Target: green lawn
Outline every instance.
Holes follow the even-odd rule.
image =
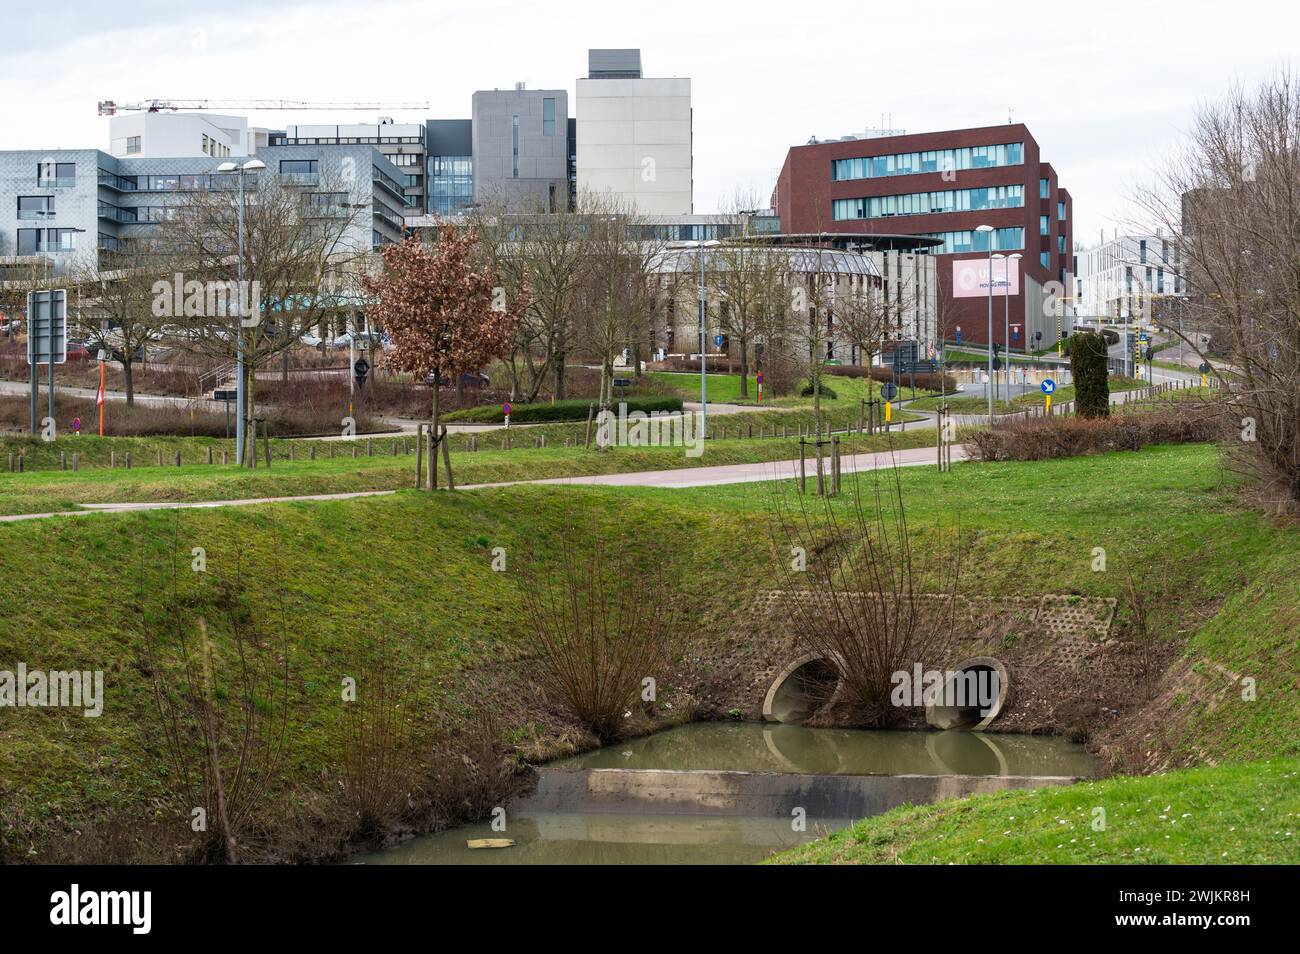
[[[1006,792],[896,809],[777,856],[768,863],[801,864],[1300,864],[1300,758],[1180,770],[1157,776],[1110,779],[1036,791]]]
[[[319,459],[277,460],[271,467],[252,470],[220,465],[191,464],[178,467],[88,468],[79,472],[35,471],[8,475],[0,484],[0,515],[74,510],[81,504],[147,501],[184,501],[234,499],[401,489],[414,486],[415,454],[391,456],[392,441],[376,442],[376,457],[364,455],[365,443],[358,444],[359,457],[351,458],[351,445],[339,442],[336,457],[323,456],[331,445],[321,441]],[[451,455],[457,484],[489,483],[559,477],[762,462],[798,458],[798,447],[795,438],[747,438],[747,425],[735,422],[748,414],[716,418],[713,433],[700,456],[690,457],[682,447],[645,448],[615,447],[603,451],[564,446],[531,447],[532,429],[522,429],[511,437],[522,445],[502,452],[495,440],[484,438],[479,451],[466,451],[467,440]],[[868,436],[843,436],[842,451],[849,453],[933,445],[933,429]],[[791,435],[802,415],[788,417]]]
[[[880,383],[868,378],[837,375],[828,370],[822,377],[822,385],[835,391],[837,398],[823,398],[823,407],[840,409],[847,405],[853,405],[855,415],[859,400],[879,399]],[[739,374],[706,374],[709,402],[757,404],[755,376],[749,375],[749,396],[741,398]],[[700,374],[687,372],[647,372],[652,379],[687,400],[700,401]],[[807,408],[812,406],[814,398],[797,394],[774,398],[766,390],[762,406],[789,408]],[[911,395],[913,389],[900,386],[900,395],[905,399]],[[933,391],[916,389],[917,396],[932,395]]]
[[[298,825],[289,807],[327,805],[341,782],[339,679],[375,663],[386,640],[395,665],[420,693],[411,718],[425,727],[462,724],[473,715],[456,693],[480,673],[530,651],[518,617],[525,582],[517,570],[530,562],[549,573],[559,530],[569,519],[583,522],[586,541],[600,537],[628,560],[626,579],[638,582],[652,566],[669,572],[661,597],[692,608],[688,647],[733,645],[754,592],[780,583],[769,562],[773,485],[751,484],[672,490],[530,486],[433,495],[406,490],[392,496],[339,502],[106,515],[0,525],[0,667],[104,669],[107,699],[104,717],[88,720],[51,709],[8,713],[0,725],[0,853],[39,860],[50,832],[104,813],[129,820],[154,816],[175,795],[141,656],[143,620],[160,620],[175,609],[209,618],[219,663],[229,671],[234,650],[223,620],[229,600],[217,582],[231,583],[257,657],[276,652],[276,634],[290,633],[293,722],[272,826]],[[1130,569],[1153,597],[1155,631],[1185,641],[1183,653],[1194,667],[1220,665],[1258,680],[1258,700],[1249,703],[1230,693],[1213,707],[1190,702],[1170,715],[1163,743],[1172,762],[1214,761],[1239,767],[1192,775],[996,797],[1019,800],[1040,818],[1066,818],[1083,846],[1077,809],[1107,804],[1115,855],[1165,839],[1169,859],[1286,859],[1274,834],[1300,807],[1275,795],[1295,766],[1239,768],[1244,761],[1300,757],[1300,577],[1300,534],[1294,524],[1248,510],[1214,448],[1198,444],[1031,463],[958,464],[948,476],[920,466],[899,471],[915,546],[924,550],[941,526],[957,525],[963,542],[963,584],[972,595],[1015,595],[1046,591],[1122,597],[1124,572]],[[912,837],[902,815],[889,816],[910,859],[976,845],[986,831],[1018,831],[1024,852],[1061,849],[1037,825],[995,825],[984,800],[931,807],[939,822],[917,808]],[[1133,808],[1178,806],[1178,830],[1135,824]],[[519,722],[512,700],[503,700],[494,727],[503,736],[532,738],[537,728]],[[480,474],[513,464],[480,451]],[[495,547],[509,553],[510,573],[491,572]],[[1209,794],[1198,795],[1197,778],[1219,786],[1220,816]],[[189,570],[194,546],[206,549],[207,574]],[[738,455],[782,441],[729,441]],[[1107,548],[1109,571],[1093,572],[1094,547]],[[366,462],[354,471],[373,479],[388,462]],[[571,458],[558,449],[536,454],[570,468]],[[174,470],[138,493],[164,493]],[[1129,797],[1123,785],[1152,785]],[[975,805],[969,830],[961,806]],[[461,480],[475,473],[467,453]],[[32,598],[54,588],[58,599]]]

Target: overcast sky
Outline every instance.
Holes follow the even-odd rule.
[[[62,0],[58,5],[0,0],[0,149],[107,147],[107,120],[96,116],[96,101],[156,98],[264,98],[322,101],[429,101],[428,112],[392,113],[398,121],[468,117],[473,90],[528,86],[573,89],[591,47],[640,47],[646,75],[693,78],[696,212],[711,212],[739,187],[768,195],[788,146],[888,124],[912,132],[1005,123],[1009,114],[1028,125],[1074,198],[1077,242],[1093,242],[1101,228],[1123,227],[1135,215],[1130,196],[1189,126],[1198,103],[1220,95],[1234,79],[1249,84],[1290,63],[1300,31],[1300,5],[1293,2],[1017,2],[714,2],[663,0],[646,3],[357,0],[343,2],[132,0]],[[273,112],[248,115],[255,126],[330,121],[374,121],[376,113]]]

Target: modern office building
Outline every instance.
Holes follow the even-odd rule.
[[[368,145],[379,151],[399,172],[398,181],[402,184],[404,201],[408,213],[422,212],[426,207],[426,123],[395,123],[391,117],[381,117],[375,124],[288,125],[283,132],[271,132],[268,142],[270,146]]]
[[[689,214],[693,212],[693,125],[690,78],[647,78],[642,75],[640,51],[632,49],[610,50],[590,49],[588,75],[576,81],[576,159],[577,191],[579,195],[609,195],[624,208],[648,214]]]
[[[1167,235],[1116,235],[1108,240],[1103,237],[1097,246],[1079,250],[1078,297],[1077,312],[1080,319],[1129,320],[1135,309],[1141,309],[1154,298],[1182,297],[1185,293],[1183,280],[1179,273],[1180,251],[1176,242]]]
[[[237,176],[216,172],[223,157],[118,158],[97,149],[75,150],[29,150],[0,152],[0,255],[7,260],[17,257],[45,261],[56,276],[76,259],[101,264],[101,253],[118,251],[130,238],[149,235],[196,191],[237,188]],[[266,147],[256,156],[268,166],[259,176],[274,176],[286,187],[301,191],[305,206],[326,215],[344,209],[354,214],[341,243],[352,251],[367,251],[401,239],[405,206],[400,170],[369,144]]]
[[[1006,125],[918,134],[860,135],[810,143],[789,149],[772,199],[784,231],[794,233],[843,233],[911,235],[939,240],[929,253],[938,256],[938,334],[945,339],[972,342],[988,342],[988,295],[991,280],[996,319],[1008,304],[1011,320],[994,320],[993,340],[1014,347],[1048,347],[1057,340],[1056,301],[1063,301],[1062,331],[1069,333],[1073,284],[1072,200],[1024,124]],[[995,260],[989,276],[989,252],[1005,256]],[[1002,291],[1009,290],[1010,302],[1002,302]]]
[[[472,96],[471,143],[474,200],[481,204],[501,204],[510,209],[562,211],[569,206],[568,93],[564,90],[528,90],[518,83],[513,90],[476,91]]]
[[[231,158],[251,155],[258,146],[267,144],[267,131],[249,127],[247,118],[203,112],[143,111],[112,116],[109,121],[109,152],[113,157],[131,159],[193,157]]]

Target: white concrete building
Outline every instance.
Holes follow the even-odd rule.
[[[1096,247],[1078,250],[1077,302],[1076,313],[1082,319],[1128,319],[1134,301],[1163,296],[1180,296],[1185,294],[1185,286],[1179,272],[1179,249],[1170,237],[1158,235],[1116,235],[1110,240],[1103,239]]]
[[[642,78],[639,50],[590,50],[588,77],[576,80],[576,168],[578,196],[609,194],[633,210],[648,214],[680,215],[693,213],[693,158],[691,84],[690,78]]]
[[[202,112],[143,112],[114,115],[109,121],[109,154],[117,158],[240,157],[250,155],[255,149],[250,150],[250,131],[247,118]],[[265,133],[261,139],[265,145]]]

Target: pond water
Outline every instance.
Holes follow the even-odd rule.
[[[595,769],[706,771],[838,776],[869,775],[1090,776],[1095,763],[1081,746],[1055,737],[1000,735],[980,733],[816,729],[790,725],[743,723],[696,723],[549,763],[541,771],[572,772]],[[507,809],[507,831],[495,831],[485,822],[415,839],[389,850],[356,857],[354,862],[378,864],[718,864],[753,862],[851,823],[852,819],[820,818],[805,831],[794,831],[788,817],[723,817],[702,813],[653,814],[642,811],[528,811],[525,803],[521,811]],[[466,841],[483,838],[510,838],[514,846],[494,849],[470,849]]]

